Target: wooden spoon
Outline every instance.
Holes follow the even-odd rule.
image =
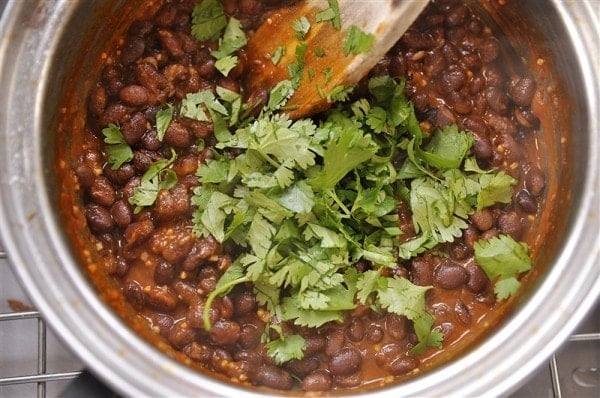
[[[294,93],[287,103],[284,110],[293,120],[328,109],[332,94],[354,85],[371,69],[399,39],[426,6],[429,0],[339,0],[339,13],[334,10],[338,1],[316,0],[306,0],[273,13],[256,31],[247,44],[248,64],[252,71],[245,82],[245,89],[250,93],[263,93],[273,88],[280,82],[295,76],[300,81]],[[347,41],[352,35],[353,25],[363,32],[374,36],[370,46],[363,52],[349,45]],[[302,35],[309,23],[309,30]],[[290,74],[290,67],[296,71]]]

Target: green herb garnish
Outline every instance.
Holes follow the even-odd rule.
[[[171,159],[162,159],[153,163],[143,175],[139,186],[133,189],[133,194],[129,199],[129,203],[135,206],[134,213],[139,213],[143,207],[147,207],[153,205],[161,189],[171,189],[177,182],[177,177],[174,171],[168,168],[176,159],[177,155],[173,149],[171,149],[172,155]]]
[[[172,120],[174,112],[174,106],[169,104],[167,107],[159,110],[156,115],[156,121],[157,137],[159,141],[163,141],[166,132],[168,127]]]
[[[345,56],[347,56],[352,53],[352,54],[357,55],[366,52],[370,49],[375,38],[373,34],[364,32],[360,28],[355,25],[351,25],[346,34],[343,51]]]
[[[328,0],[329,7],[316,13],[315,18],[316,22],[331,21],[332,25],[335,29],[341,29],[341,22],[339,5],[337,0]]]
[[[122,133],[117,125],[111,123],[101,131],[104,136],[104,141],[107,145],[105,147],[105,151],[108,157],[108,161],[111,165],[112,170],[118,169],[122,164],[131,161],[133,158],[133,152],[131,148],[126,142]]]
[[[195,39],[200,41],[211,40],[218,40],[228,23],[222,4],[219,0],[204,0],[195,5],[192,14],[192,26],[191,31],[192,35]]]
[[[531,260],[529,256],[529,248],[525,243],[516,241],[511,237],[507,235],[500,235],[500,236],[485,240],[476,241],[474,245],[475,258],[478,263],[491,281],[495,282],[494,290],[498,301],[515,294],[520,286],[520,282],[516,279],[520,274],[531,269]]]

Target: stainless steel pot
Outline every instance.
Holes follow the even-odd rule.
[[[8,3],[0,24],[0,187],[0,228],[4,244],[11,254],[11,262],[35,304],[53,329],[98,376],[121,393],[132,396],[199,396],[203,395],[256,396],[252,391],[237,388],[200,374],[167,357],[135,334],[100,299],[86,278],[63,231],[56,209],[60,194],[53,168],[55,157],[53,144],[60,113],[59,104],[74,69],[89,66],[97,54],[94,44],[114,28],[103,23],[104,12],[122,12],[128,1],[112,1],[108,4],[83,0],[21,0]],[[533,21],[534,29],[556,59],[556,70],[561,76],[571,107],[567,126],[568,146],[556,146],[568,163],[550,166],[559,174],[560,213],[566,214],[564,221],[558,221],[548,243],[542,246],[542,258],[549,263],[506,320],[476,348],[445,365],[408,382],[366,395],[421,396],[469,396],[500,395],[515,388],[563,342],[590,308],[600,293],[599,251],[600,245],[599,199],[600,73],[598,42],[600,22],[595,0],[566,1],[550,0],[521,2],[523,19],[497,22],[507,31],[528,31],[527,21]]]

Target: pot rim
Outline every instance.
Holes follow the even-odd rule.
[[[203,392],[228,396],[256,396],[256,390],[242,389],[201,374],[169,358],[138,336],[102,301],[81,271],[81,266],[72,255],[49,197],[41,193],[48,191],[48,171],[43,159],[47,149],[40,138],[44,133],[42,106],[47,88],[52,53],[65,26],[60,22],[70,20],[74,1],[58,0],[49,7],[43,1],[37,11],[45,13],[42,27],[24,28],[18,24],[32,11],[30,2],[9,2],[0,21],[0,59],[12,61],[0,63],[0,83],[10,94],[0,101],[0,213],[0,236],[10,256],[9,261],[34,303],[53,330],[100,378],[125,395],[196,395]],[[372,397],[385,395],[496,396],[514,389],[564,342],[594,303],[600,291],[598,264],[600,247],[599,194],[600,79],[597,61],[600,57],[596,42],[600,34],[600,21],[592,0],[570,3],[554,0],[550,4],[561,17],[580,60],[581,74],[587,89],[584,93],[589,126],[588,165],[583,183],[588,186],[571,215],[570,235],[563,243],[563,249],[527,301],[513,311],[512,315],[474,350],[447,364],[402,384],[359,394]],[[578,273],[568,271],[573,258],[578,261]],[[536,341],[529,345],[512,336],[530,337]],[[553,295],[561,298],[560,303],[545,300]],[[23,85],[33,90],[27,94],[17,88]]]

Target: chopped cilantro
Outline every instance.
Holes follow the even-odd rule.
[[[140,186],[134,188],[133,194],[129,199],[129,203],[136,206],[134,210],[136,214],[144,207],[153,205],[161,189],[171,189],[177,182],[177,177],[174,171],[168,168],[177,158],[175,151],[171,148],[172,156],[170,159],[162,159],[154,162],[144,174],[141,179]]]
[[[162,141],[168,127],[172,120],[174,112],[174,106],[169,104],[167,107],[159,110],[156,115],[156,121],[157,137],[159,141]]]
[[[105,138],[104,141],[106,143],[105,150],[108,157],[108,161],[111,165],[112,170],[118,169],[122,164],[131,161],[133,158],[133,152],[131,148],[125,140],[122,133],[117,125],[110,123],[107,127],[102,130],[102,132]]]
[[[280,44],[271,55],[271,60],[274,65],[277,65],[280,61],[282,57],[286,54],[286,48]]]
[[[238,64],[239,60],[237,56],[226,56],[221,58],[220,58],[215,62],[215,66],[218,71],[224,76],[228,76],[229,72]]]
[[[245,46],[247,43],[247,38],[242,28],[240,21],[233,17],[229,19],[222,38],[221,38],[218,50],[211,52],[211,55],[215,57],[217,60],[229,56]]]
[[[193,233],[198,236],[212,236],[220,242],[231,240],[245,249],[222,276],[205,305],[205,328],[210,329],[209,315],[210,303],[239,283],[252,282],[259,304],[264,305],[274,323],[287,322],[306,327],[318,327],[328,322],[343,320],[345,311],[351,310],[359,302],[407,317],[413,324],[418,341],[410,353],[417,355],[432,347],[441,346],[442,335],[435,327],[435,320],[425,306],[425,295],[430,286],[416,286],[404,278],[383,276],[383,268],[395,268],[401,259],[409,259],[444,242],[450,242],[463,233],[469,216],[476,208],[504,202],[514,181],[498,172],[477,170],[468,156],[474,139],[468,134],[450,126],[427,136],[420,128],[412,106],[404,94],[404,80],[376,76],[368,81],[372,99],[363,98],[347,104],[340,104],[317,120],[304,119],[292,121],[284,114],[274,113],[284,107],[295,88],[290,80],[283,81],[271,91],[267,106],[257,119],[236,128],[214,147],[214,158],[199,167],[197,174],[201,185],[194,190]],[[278,363],[302,357],[303,339],[279,333],[279,339],[265,341],[268,351]],[[416,234],[413,239],[401,242],[396,210],[400,199],[411,205]],[[185,113],[214,108],[207,94],[203,94],[200,107],[186,105]],[[503,276],[495,288],[503,290],[512,289],[512,279]],[[359,274],[353,266],[358,261],[369,262],[371,269]],[[393,159],[406,159],[399,169],[392,163]],[[229,98],[217,106],[226,108],[233,98]],[[241,153],[231,159],[231,149]],[[228,112],[212,112],[228,117]]]
[[[191,31],[192,35],[195,39],[200,41],[211,40],[217,40],[227,25],[227,18],[224,12],[223,6],[219,0],[202,0],[201,2],[195,5],[192,14],[192,26]]]
[[[292,26],[293,29],[295,33],[295,37],[300,40],[302,40],[305,38],[309,31],[311,26],[309,20],[304,16],[302,16],[302,17],[298,19],[293,21]]]
[[[325,56],[326,54],[326,53],[323,47],[319,46],[317,46],[316,48],[315,46],[314,52],[315,56],[321,58]]]
[[[329,7],[320,11],[316,13],[315,18],[317,22],[331,21],[332,25],[335,29],[341,29],[341,22],[339,5],[337,0],[328,0]]]
[[[373,34],[364,32],[360,28],[353,24],[348,30],[345,37],[343,51],[345,56],[352,54],[357,55],[366,52],[370,49],[375,38]]]
[[[531,266],[531,260],[529,256],[529,248],[525,243],[516,241],[511,237],[507,235],[500,235],[500,236],[485,240],[477,240],[474,245],[475,259],[484,271],[490,280],[496,284],[494,288],[497,299],[501,300],[515,294],[520,285],[517,277],[522,273],[530,270]]]
[[[282,329],[279,325],[269,325],[265,330],[265,335],[263,336],[263,340],[266,344],[267,351],[270,356],[274,358],[275,362],[280,365],[293,359],[301,359],[304,354],[306,340],[302,336],[295,334],[289,334],[287,335],[283,334]],[[270,340],[268,334],[270,329],[272,329],[279,333],[279,338],[275,340]]]

